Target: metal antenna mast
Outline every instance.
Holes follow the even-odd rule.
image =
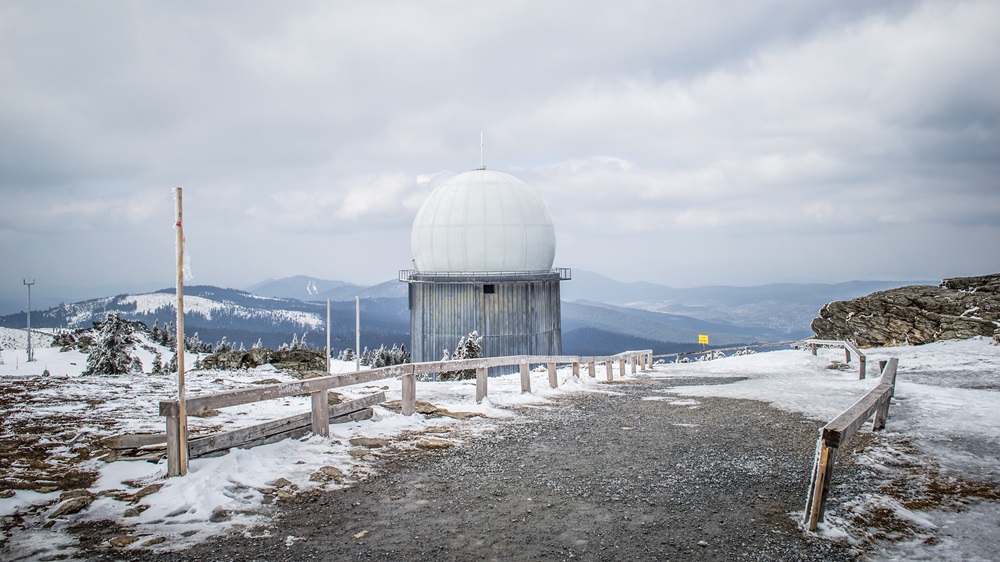
[[[31,286],[36,283],[34,279],[29,283],[25,278],[23,282],[26,287],[27,285],[27,294],[28,298],[27,305],[27,362],[33,362],[33,355],[31,343],[31,325],[30,321],[31,307]]]
[[[481,151],[481,165],[480,170],[485,170],[486,169],[484,161],[484,149],[483,132],[481,132],[481,147],[480,145]]]

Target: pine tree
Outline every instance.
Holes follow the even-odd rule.
[[[263,347],[262,341],[260,337],[254,345],[253,343],[252,349],[258,349]]]
[[[154,359],[151,370],[151,374],[163,374],[163,370],[162,355],[158,350],[155,354]]]
[[[458,360],[479,358],[483,356],[482,344],[482,337],[478,335],[477,331],[473,331],[466,337],[460,339],[454,351],[451,355],[451,360]],[[442,372],[438,374],[438,380],[463,380],[474,378],[476,373],[475,369],[462,369],[462,370]],[[448,361],[448,351],[445,349],[445,356],[441,361]]]
[[[293,336],[289,349],[295,350],[299,349],[299,343],[298,338],[296,334],[293,334]]]
[[[232,351],[232,344],[230,344],[224,335],[221,340],[217,343],[213,351],[215,353],[222,353]]]
[[[135,340],[132,328],[118,313],[108,313],[106,319],[101,325],[89,354],[85,374],[123,374],[134,371],[137,367],[141,373],[141,362],[131,354]]]

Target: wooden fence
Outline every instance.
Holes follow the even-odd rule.
[[[859,380],[866,378],[867,361],[866,355],[862,353],[858,347],[852,343],[847,341],[813,339],[806,339],[800,343],[810,348],[812,355],[816,355],[816,349],[819,347],[840,347],[844,349],[845,353],[845,362],[850,364],[852,352],[858,357],[859,367]]]
[[[824,521],[824,512],[838,449],[870,418],[874,416],[873,431],[884,429],[888,414],[889,405],[894,392],[898,358],[892,358],[886,363],[880,362],[882,376],[878,385],[844,412],[820,429],[815,458],[804,515],[804,523],[810,531],[816,531],[819,522]]]
[[[423,374],[476,369],[476,401],[480,402],[488,393],[488,368],[519,365],[522,392],[530,392],[530,365],[547,364],[549,385],[557,388],[556,364],[571,364],[574,376],[580,377],[581,364],[586,364],[589,376],[596,377],[596,364],[605,363],[607,382],[613,381],[614,363],[618,363],[620,376],[625,377],[627,363],[634,375],[641,364],[642,369],[652,368],[652,350],[624,352],[610,356],[513,356],[404,364],[342,374],[321,376],[305,380],[261,386],[185,398],[185,412],[189,416],[215,409],[304,394],[311,395],[311,412],[297,416],[211,436],[201,437],[188,443],[187,430],[182,421],[180,400],[160,401],[159,414],[166,417],[166,445],[169,476],[181,475],[182,450],[197,456],[252,443],[272,442],[292,430],[299,431],[307,418],[310,431],[319,435],[328,436],[330,419],[347,415],[384,400],[384,393],[336,405],[332,411],[328,399],[329,389],[393,378],[402,379],[402,414],[413,415],[416,404],[416,377]]]

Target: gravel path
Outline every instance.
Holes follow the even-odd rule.
[[[696,405],[670,404],[675,399],[644,400],[663,388],[686,383],[674,378],[670,381],[636,380],[607,386],[610,393],[590,393],[558,398],[552,407],[521,409],[524,419],[500,422],[497,430],[458,447],[423,457],[387,461],[379,467],[379,476],[340,491],[304,493],[279,504],[279,514],[267,527],[267,538],[220,537],[181,552],[157,555],[122,551],[94,556],[133,560],[224,560],[229,561],[338,560],[851,560],[857,555],[846,547],[801,533],[791,513],[803,507],[818,424],[753,401],[699,398]]]

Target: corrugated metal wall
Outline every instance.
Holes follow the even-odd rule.
[[[409,300],[411,323],[411,352],[413,362],[441,360],[445,348],[452,352],[460,339],[475,330],[483,337],[485,356],[526,355],[561,355],[561,324],[560,283],[557,276],[551,279],[523,281],[498,280],[494,282],[481,277],[470,283],[409,282]],[[494,293],[484,291],[486,285],[492,285]]]

